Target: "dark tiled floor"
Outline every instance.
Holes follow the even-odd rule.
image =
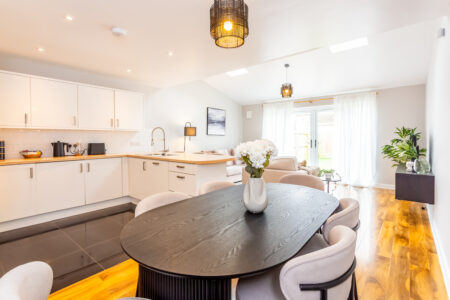
[[[50,264],[54,273],[53,292],[128,259],[128,258],[121,248],[119,236],[124,225],[134,217],[134,213],[130,210],[112,215],[105,216],[100,213],[98,215],[92,214],[78,218],[69,218],[46,224],[48,232],[34,234],[35,228],[31,228],[32,235],[27,237],[0,243],[0,277],[7,271],[19,265],[35,260],[44,261]],[[12,233],[0,233],[0,241],[11,240]]]

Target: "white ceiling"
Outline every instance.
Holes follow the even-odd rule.
[[[367,37],[369,41],[368,46],[334,54],[327,47],[258,65],[248,68],[249,73],[241,76],[231,78],[224,74],[216,75],[205,79],[206,82],[241,104],[254,104],[281,98],[280,93],[281,84],[285,82],[285,71],[284,64],[289,62],[288,81],[293,84],[293,98],[302,98],[329,95],[352,91],[425,83],[428,72],[432,49],[436,35],[437,21],[433,20]]]
[[[11,54],[116,76],[124,77],[158,87],[166,87],[201,79],[235,69],[264,63],[270,60],[366,35],[373,36],[379,33],[421,22],[450,12],[448,0],[245,0],[250,10],[250,34],[244,47],[228,50],[217,48],[209,35],[209,10],[212,0],[135,0],[131,1],[117,0],[38,0],[0,0],[0,51]],[[128,36],[120,38],[113,36],[110,31],[111,26],[121,26],[128,30]],[[64,18],[67,13],[75,19],[68,23]],[[47,50],[42,53],[36,51],[37,46]],[[170,57],[166,54],[171,50],[176,54]],[[133,69],[127,74],[126,69]]]

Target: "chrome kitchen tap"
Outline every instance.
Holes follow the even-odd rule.
[[[156,130],[160,129],[163,133],[163,151],[161,152],[166,152],[170,151],[167,149],[166,151],[165,142],[166,139],[165,134],[165,130],[161,127],[156,127],[152,130],[151,139],[151,145],[152,147],[155,143],[154,142],[154,134]]]

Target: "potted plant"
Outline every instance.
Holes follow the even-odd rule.
[[[246,165],[245,171],[249,173],[250,177],[244,189],[244,204],[248,211],[255,213],[262,213],[268,204],[268,202],[265,183],[262,177],[265,168],[269,165],[271,158],[277,154],[277,150],[274,144],[267,140],[258,140],[240,144],[236,149],[237,152]]]
[[[384,158],[390,158],[394,162],[393,167],[402,164],[406,164],[407,171],[411,171],[415,160],[421,157],[426,155],[426,148],[418,148],[417,143],[421,137],[421,133],[417,132],[417,128],[407,128],[403,127],[401,128],[396,128],[395,134],[399,137],[392,139],[390,144],[383,146],[382,151]]]
[[[334,169],[320,169],[318,176],[320,177],[324,176],[327,180],[331,179],[335,171]]]

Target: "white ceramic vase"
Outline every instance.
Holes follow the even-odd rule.
[[[249,212],[257,214],[258,213],[262,213],[268,205],[268,199],[266,190],[266,186],[263,178],[249,178],[249,179],[245,186],[243,198],[245,207]]]

